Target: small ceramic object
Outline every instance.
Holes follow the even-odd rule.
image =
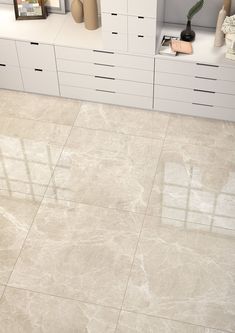
[[[98,21],[98,11],[97,0],[83,0],[84,13],[84,17],[85,25],[86,29],[91,30],[96,30],[98,27],[99,26]]]
[[[191,22],[192,21],[188,20],[187,25],[185,30],[181,32],[181,39],[182,41],[191,42],[195,40],[195,33],[192,29],[191,26]]]
[[[75,22],[78,23],[82,23],[84,20],[83,5],[81,1],[79,0],[73,0],[71,4],[71,13]]]
[[[218,17],[216,29],[215,39],[214,46],[216,47],[220,47],[224,45],[225,37],[223,31],[221,30],[222,28],[223,23],[226,17],[226,12],[224,6],[220,11]]]

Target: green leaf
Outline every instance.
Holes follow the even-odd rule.
[[[189,11],[187,16],[188,20],[191,20],[194,16],[196,14],[201,10],[204,4],[204,0],[201,0],[197,2]]]

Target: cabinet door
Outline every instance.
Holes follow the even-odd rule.
[[[116,32],[112,31],[114,32],[103,31],[103,41],[104,47],[108,50],[116,50],[126,52],[127,50],[127,34],[123,34]]]
[[[23,90],[23,88],[20,70],[19,67],[13,66],[4,65],[0,65],[0,88],[6,89],[17,90]]]
[[[103,31],[119,32],[120,33],[127,34],[127,16],[125,15],[110,13],[102,13],[102,27]]]
[[[0,64],[5,65],[19,66],[16,49],[15,41],[4,39],[0,39]]]
[[[140,16],[156,18],[157,16],[157,0],[149,0],[145,1],[141,0],[128,0],[128,15]]]
[[[111,13],[127,14],[127,0],[101,0],[101,10],[102,12]],[[147,0],[149,1],[151,0]]]

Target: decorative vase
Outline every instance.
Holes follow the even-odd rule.
[[[191,22],[192,21],[188,20],[187,25],[185,30],[181,32],[181,40],[188,42],[191,42],[195,40],[195,33],[192,29],[191,26]]]
[[[229,16],[231,11],[231,0],[224,0],[224,7],[226,14],[226,16]]]
[[[71,13],[75,22],[78,23],[82,23],[84,20],[83,5],[81,1],[79,0],[73,0],[71,4]]]
[[[218,17],[216,29],[215,38],[214,46],[216,47],[220,47],[224,45],[225,37],[225,36],[222,30],[222,26],[224,21],[226,17],[226,11],[224,7],[220,10]]]
[[[84,17],[85,25],[86,29],[91,30],[96,30],[98,27],[99,26],[98,21],[98,11],[97,0],[83,0],[84,13]]]

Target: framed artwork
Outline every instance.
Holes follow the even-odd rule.
[[[15,14],[16,20],[24,20],[41,19],[45,19],[47,16],[47,12],[44,4],[44,0],[14,0],[14,4]]]
[[[45,3],[46,8],[47,6],[47,11],[51,13],[55,13],[64,14],[66,13],[65,2],[65,0],[47,0]]]

